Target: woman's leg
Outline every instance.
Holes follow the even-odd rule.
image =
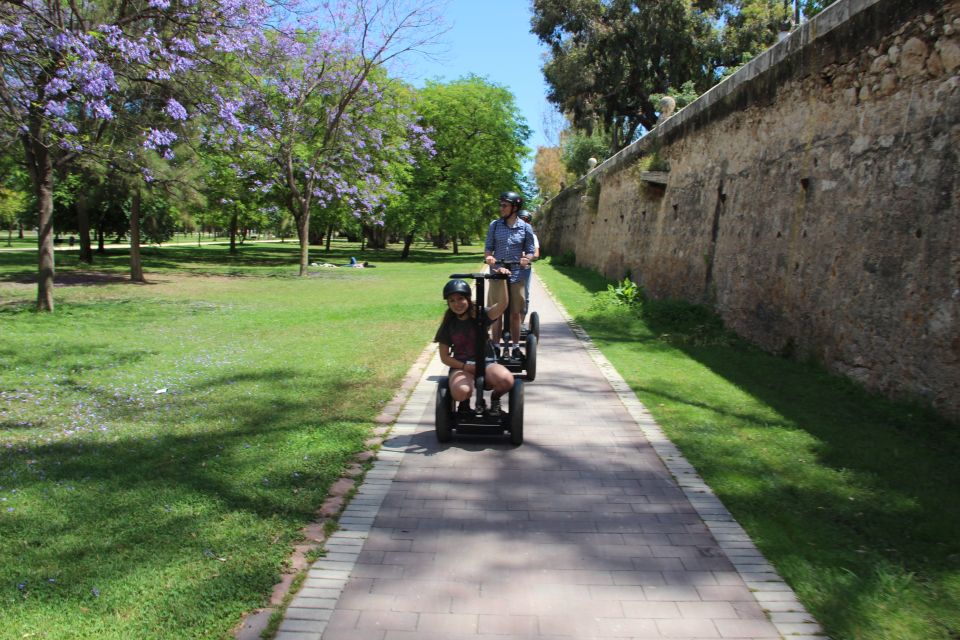
[[[451,394],[455,401],[461,402],[470,398],[474,388],[474,375],[461,370],[452,370],[449,375],[449,386]]]
[[[493,397],[497,398],[509,392],[514,383],[514,376],[507,368],[502,365],[494,363],[495,364],[488,364],[486,368],[486,376],[485,380],[487,388],[493,390]]]

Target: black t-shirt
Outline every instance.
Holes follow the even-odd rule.
[[[452,348],[454,358],[461,361],[475,360],[476,346],[476,319],[470,318],[462,320],[453,315],[449,320],[443,322],[435,335],[434,342],[446,344]],[[485,332],[492,323],[484,308],[481,312]],[[492,357],[492,351],[488,351],[487,357]]]

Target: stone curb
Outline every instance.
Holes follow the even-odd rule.
[[[805,609],[790,587],[767,560],[719,499],[665,434],[625,380],[594,343],[587,333],[569,314],[562,304],[541,279],[540,283],[576,336],[580,340],[642,432],[722,549],[781,635],[788,639],[813,638],[820,640],[829,640],[815,619]]]

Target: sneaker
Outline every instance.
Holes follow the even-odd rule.
[[[460,414],[469,414],[471,410],[469,401],[465,400],[458,403],[457,412]]]
[[[514,347],[511,354],[512,358],[517,359],[522,359],[523,355],[521,349],[518,347]]]
[[[491,400],[490,407],[488,411],[489,415],[494,416],[499,416],[501,412],[500,398],[492,398]]]

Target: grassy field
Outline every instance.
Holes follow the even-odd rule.
[[[244,612],[264,604],[302,527],[371,432],[372,422],[434,332],[444,309],[439,293],[448,273],[481,264],[476,251],[458,257],[419,248],[408,263],[399,261],[397,251],[359,253],[357,246],[339,242],[330,254],[314,249],[315,262],[347,263],[351,254],[376,266],[370,269],[312,269],[308,277],[298,279],[296,244],[247,245],[233,257],[221,246],[144,249],[146,285],[126,282],[127,256],[121,251],[96,260],[95,270],[79,269],[74,254],[58,254],[55,314],[33,313],[35,266],[32,252],[0,254],[0,638],[225,638]]]
[[[960,427],[915,406],[889,402],[810,365],[772,357],[746,345],[724,331],[719,321],[704,310],[675,302],[649,302],[633,307],[613,304],[605,280],[593,272],[572,267],[553,267],[545,260],[537,264],[538,273],[624,377],[674,443],[678,445],[834,640],[957,640],[960,631]]]

